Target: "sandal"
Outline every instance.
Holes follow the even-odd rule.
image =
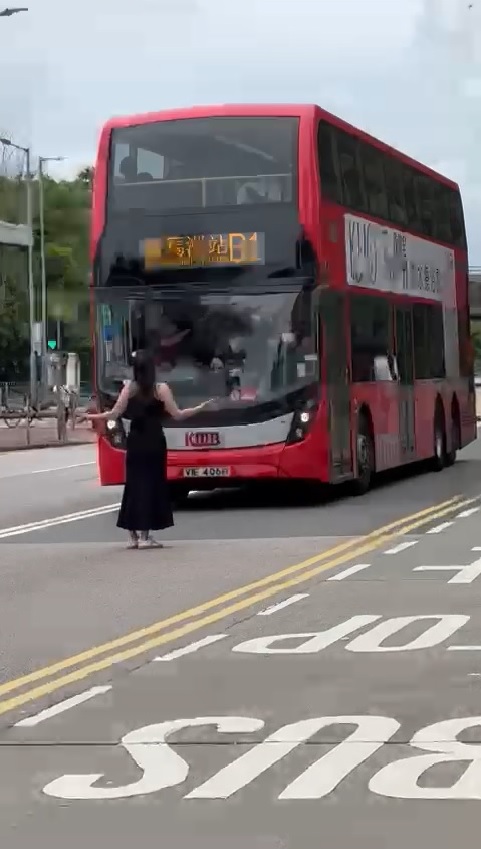
[[[131,541],[129,545],[127,547],[128,550],[138,549],[139,545],[139,540],[136,532],[131,532],[130,535]]]
[[[147,539],[141,539],[138,544],[138,547],[143,549],[150,548],[163,548],[163,544],[149,536]]]

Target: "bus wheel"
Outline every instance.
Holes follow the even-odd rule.
[[[375,456],[374,443],[369,421],[366,415],[361,414],[359,420],[356,444],[357,448],[357,476],[353,483],[353,488],[354,494],[359,496],[365,494],[371,487],[375,471]]]
[[[177,509],[181,508],[186,505],[190,492],[189,488],[182,484],[170,484],[170,495],[173,508]]]
[[[434,453],[431,464],[433,471],[438,472],[442,471],[447,464],[446,443],[446,431],[444,421],[444,417],[441,412],[437,409],[435,416],[433,432],[434,449]]]
[[[453,410],[453,415],[451,427],[451,450],[445,454],[445,465],[449,467],[453,466],[456,460],[457,452],[459,449],[461,438],[459,420]]]

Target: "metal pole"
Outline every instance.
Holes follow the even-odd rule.
[[[39,213],[40,235],[41,273],[41,312],[42,334],[42,382],[45,387],[46,381],[46,366],[47,344],[47,296],[46,273],[45,240],[45,206],[43,176],[43,160],[40,156],[39,161],[38,177],[39,181]]]
[[[0,17],[10,17],[16,14],[23,12],[28,12],[28,8],[26,7],[18,7],[14,8],[6,8],[0,12]]]
[[[29,305],[30,348],[30,402],[35,404],[36,396],[36,368],[34,342],[35,312],[34,280],[33,267],[33,219],[32,196],[32,180],[30,156],[30,148],[25,148],[26,162],[26,189],[27,211],[27,225],[29,229],[28,258],[28,283]]]

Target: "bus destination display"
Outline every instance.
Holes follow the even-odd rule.
[[[265,241],[263,233],[253,232],[249,233],[204,234],[196,235],[179,235],[145,239],[143,243],[143,254],[145,269],[151,271],[155,270],[194,267],[253,265],[263,265],[265,261]]]

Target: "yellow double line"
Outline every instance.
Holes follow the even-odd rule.
[[[464,499],[459,495],[386,525],[361,538],[355,538],[330,548],[317,555],[283,569],[156,623],[80,653],[0,685],[0,715],[110,668],[114,664],[125,662],[161,646],[174,641],[269,599],[282,591],[289,589],[313,578],[320,574],[368,553],[400,536],[411,533],[432,520],[443,517],[479,500],[479,497]],[[16,695],[10,695],[18,690],[22,691]]]

